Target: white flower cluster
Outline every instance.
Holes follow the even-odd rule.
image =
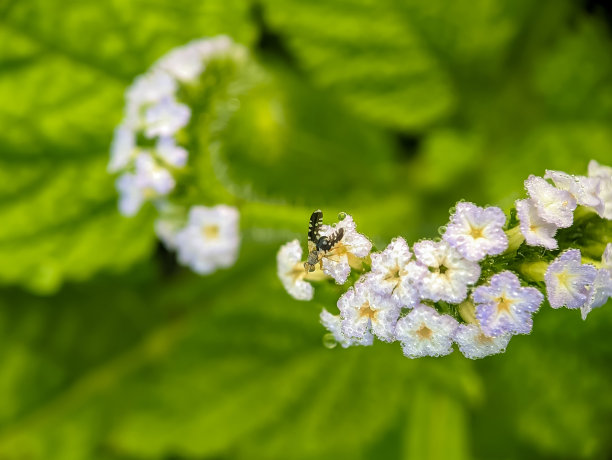
[[[171,51],[160,59],[144,74],[136,78],[125,94],[126,102],[123,120],[116,129],[111,147],[111,157],[108,167],[109,173],[117,173],[116,187],[119,193],[119,211],[126,216],[134,216],[146,201],[152,201],[161,214],[155,224],[155,231],[169,249],[177,250],[179,262],[190,267],[196,272],[202,274],[212,273],[217,267],[227,267],[234,263],[239,245],[238,222],[239,215],[237,209],[223,205],[208,207],[196,205],[189,208],[172,205],[171,195],[187,165],[189,153],[180,143],[178,134],[190,123],[191,109],[179,99],[182,88],[196,85],[212,60],[229,57],[242,60],[246,50],[224,35],[212,38],[199,39]]]
[[[578,205],[593,209],[599,216],[608,220],[612,219],[612,168],[601,165],[592,159],[588,167],[588,176],[574,176],[561,171],[547,170],[543,178],[531,175],[525,182],[525,187],[529,195],[528,199],[517,200],[515,204],[520,224],[520,230],[527,244],[533,246],[540,246],[550,250],[558,248],[558,242],[554,239],[558,229],[570,227],[573,223],[574,211]],[[546,179],[552,180],[554,185],[550,184]]]
[[[466,357],[475,359],[503,352],[514,334],[530,334],[533,324],[532,317],[545,299],[544,290],[551,307],[581,308],[584,319],[592,309],[604,305],[612,293],[612,243],[607,244],[601,262],[582,263],[579,249],[568,249],[547,265],[543,285],[537,285],[515,266],[516,273],[507,269],[509,260],[521,244],[510,247],[508,235],[523,236],[527,245],[537,244],[551,250],[560,247],[555,237],[557,229],[572,226],[576,205],[592,208],[601,218],[609,219],[612,170],[593,161],[589,166],[589,177],[576,177],[557,171],[547,171],[545,178],[531,177],[525,182],[530,198],[516,203],[520,225],[506,230],[506,215],[497,207],[482,208],[467,202],[459,202],[453,212],[441,240],[421,240],[410,247],[402,237],[396,237],[383,251],[370,254],[369,268],[337,301],[339,314],[335,315],[324,309],[319,318],[335,340],[344,347],[355,345],[371,345],[375,338],[387,342],[399,341],[406,357],[443,356],[452,352],[454,342]],[[351,263],[351,258],[366,262],[372,245],[366,237],[357,233],[353,219],[348,216],[337,225],[325,228],[328,235],[340,226],[345,229],[343,239],[322,258],[323,273],[314,276],[304,269],[299,241],[295,240],[281,247],[277,257],[278,275],[287,291],[298,300],[311,300],[315,292],[309,280],[331,277],[339,284],[345,284],[352,266],[358,270],[361,264]],[[487,269],[499,268],[494,274],[480,279],[485,257]],[[342,269],[336,269],[337,260],[342,260]],[[547,182],[548,177],[554,181],[555,187]]]

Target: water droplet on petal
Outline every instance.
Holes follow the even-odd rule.
[[[446,226],[440,226],[438,229],[438,231],[439,235],[443,235],[446,232],[447,228]]]
[[[323,336],[322,340],[323,344],[326,348],[331,349],[335,348],[337,346],[337,342],[333,334],[332,333],[328,333]]]
[[[344,212],[340,212],[338,215],[338,219],[340,220],[344,220],[346,218],[347,214]]]

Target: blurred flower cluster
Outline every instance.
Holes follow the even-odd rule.
[[[402,237],[396,237],[383,251],[371,253],[372,244],[368,238],[357,232],[353,217],[342,214],[340,222],[331,226],[321,225],[321,237],[328,237],[341,230],[342,239],[328,250],[314,252],[321,257],[314,271],[305,270],[299,240],[294,240],[282,246],[277,255],[278,276],[289,293],[298,300],[312,300],[314,292],[311,282],[330,279],[341,285],[346,283],[352,268],[363,273],[337,300],[338,316],[324,309],[319,317],[336,342],[344,347],[372,344],[375,337],[386,342],[399,341],[406,357],[441,356],[451,353],[455,342],[466,357],[475,359],[503,352],[514,334],[530,334],[533,324],[532,316],[546,299],[552,308],[581,309],[583,320],[593,308],[603,306],[612,294],[612,168],[590,161],[587,176],[575,176],[559,171],[547,171],[543,177],[530,176],[525,182],[528,198],[517,200],[508,218],[498,206],[480,207],[470,202],[460,202],[452,209],[449,223],[441,229],[441,239],[417,241],[410,247]]]
[[[189,182],[189,153],[186,147],[190,143],[189,124],[194,122],[187,98],[190,93],[202,94],[203,86],[217,84],[217,80],[206,78],[210,68],[219,62],[230,61],[239,65],[245,58],[247,50],[224,35],[212,38],[195,40],[164,55],[144,74],[136,78],[126,92],[126,103],[123,121],[116,129],[111,148],[111,157],[108,167],[109,172],[120,174],[115,183],[119,194],[119,211],[126,216],[134,216],[146,202],[152,202],[160,215],[155,223],[155,231],[167,248],[177,251],[178,261],[200,274],[208,274],[220,267],[228,267],[235,262],[240,241],[238,209],[227,205],[205,206],[194,201],[184,190]]]

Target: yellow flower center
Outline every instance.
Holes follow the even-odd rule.
[[[497,309],[498,313],[500,313],[504,312],[509,313],[512,302],[504,296],[500,296],[500,297],[496,299],[497,305]]]
[[[471,227],[470,236],[474,239],[484,238],[483,232],[483,228],[481,227]]]
[[[360,307],[359,312],[359,316],[360,318],[367,317],[371,320],[375,320],[376,315],[376,311],[372,309],[368,301],[367,301]]]
[[[424,324],[422,324],[420,328],[416,331],[417,336],[422,340],[427,340],[431,338],[433,334],[433,331]]]
[[[493,338],[490,337],[485,335],[483,332],[480,332],[478,336],[476,337],[476,341],[481,344],[486,345],[493,343]]]
[[[219,227],[216,225],[205,225],[202,229],[203,236],[207,239],[218,239],[220,231],[219,232]]]

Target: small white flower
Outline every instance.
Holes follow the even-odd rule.
[[[554,237],[557,231],[557,226],[546,221],[541,218],[532,199],[524,199],[515,201],[518,218],[520,222],[520,229],[521,233],[525,238],[526,244],[533,246],[541,246],[550,250],[558,248],[558,244]]]
[[[156,147],[157,154],[169,165],[176,167],[184,167],[187,161],[188,153],[183,147],[177,145],[175,139],[172,137],[167,137],[165,136],[158,139]]]
[[[423,305],[418,305],[397,322],[396,331],[396,338],[401,342],[404,355],[410,358],[415,358],[427,356],[443,356],[451,353],[454,335],[458,325],[457,321],[453,318],[447,315],[441,315],[433,308]]]
[[[342,240],[337,243],[334,247],[323,256],[322,261],[324,273],[333,277],[337,284],[344,284],[346,281],[350,272],[350,263],[352,258],[353,260],[366,257],[369,253],[372,247],[371,241],[363,235],[356,231],[356,224],[349,214],[335,226],[321,225],[321,236],[329,236],[341,228],[345,229]]]
[[[145,199],[166,195],[175,188],[175,181],[168,170],[158,165],[154,158],[149,153],[141,153],[137,155],[135,163],[136,167],[136,181],[138,186],[141,190]]]
[[[120,194],[119,205],[119,209],[122,214],[126,216],[133,216],[138,212],[145,201],[166,195],[174,188],[175,182],[171,174],[164,168],[160,167],[148,153],[140,153],[136,158],[135,164],[136,168],[135,173],[127,172],[120,176],[116,182],[116,187]]]
[[[544,179],[551,179],[558,189],[568,191],[576,200],[579,205],[594,208],[599,215],[603,215],[604,209],[604,205],[599,196],[600,181],[599,178],[594,178],[582,176],[574,176],[561,171],[546,170]]]
[[[176,250],[176,236],[180,228],[179,222],[175,219],[160,217],[155,220],[154,225],[155,232],[158,237],[162,242],[167,249],[172,250]]]
[[[452,216],[443,238],[466,259],[474,262],[482,260],[487,255],[498,255],[508,248],[508,239],[503,229],[507,217],[500,208],[496,207],[481,208],[470,202],[461,202],[456,205],[456,211]]]
[[[401,309],[390,297],[378,294],[372,290],[367,275],[358,282],[339,298],[337,305],[342,319],[342,333],[348,338],[361,340],[371,332],[381,340],[389,342],[393,341],[395,328]]]
[[[515,274],[509,271],[503,271],[492,276],[487,285],[478,286],[473,293],[473,297],[476,308],[475,314],[483,331],[489,336],[496,337],[506,333],[519,334],[530,334],[533,325],[532,314],[538,310],[545,297],[534,287],[522,287],[518,278]]]
[[[413,283],[413,278],[411,275],[413,263],[410,262],[412,255],[406,242],[403,238],[398,237],[391,242],[384,251],[371,254],[371,270],[370,275],[371,285],[374,290],[384,295],[389,295],[399,306],[411,308],[418,302],[419,298],[417,287]]]
[[[488,356],[505,352],[505,350],[512,336],[510,333],[503,334],[496,337],[490,337],[485,334],[477,324],[460,324],[456,330],[454,340],[458,345],[461,352],[464,356],[470,359],[479,359]]]
[[[118,177],[115,183],[116,188],[120,195],[118,205],[120,213],[125,216],[128,217],[134,216],[140,209],[144,201],[145,200],[141,189],[138,185],[135,174],[127,172]]]
[[[143,74],[135,79],[133,83],[126,91],[126,108],[125,112],[127,124],[131,127],[136,128],[140,128],[143,111],[147,106],[157,103],[163,99],[173,95],[177,89],[177,84],[175,80],[165,72],[157,70]]]
[[[200,75],[204,69],[204,64],[200,50],[201,45],[195,42],[191,42],[181,47],[175,48],[158,60],[154,66],[166,72],[182,82],[190,83],[195,81]]]
[[[201,56],[205,59],[209,59],[214,56],[223,54],[229,52],[233,48],[241,48],[234,43],[231,38],[225,35],[221,35],[208,39],[196,40],[194,44]]]
[[[302,261],[302,249],[298,240],[296,239],[282,246],[277,253],[277,274],[283,285],[289,294],[298,300],[311,300],[314,292],[312,285],[304,280],[307,273]]]
[[[150,138],[157,136],[170,136],[174,134],[188,123],[191,116],[191,111],[188,106],[179,103],[172,97],[166,97],[156,104],[151,106],[146,110],[145,117],[145,135]]]
[[[571,249],[564,252],[559,256],[549,265],[545,274],[545,281],[548,299],[552,308],[559,308],[563,306],[572,309],[580,308],[588,301],[590,287],[595,280],[597,274],[597,270],[594,266],[586,264],[581,264],[581,255],[579,250],[575,249]]]
[[[581,307],[582,318],[584,321],[592,309],[600,307],[604,305],[612,295],[612,243],[608,243],[602,256],[601,267],[597,270],[597,274],[589,291],[587,302]]]
[[[341,324],[341,319],[339,315],[333,315],[325,309],[323,309],[320,315],[320,320],[323,326],[333,335],[335,340],[344,348],[354,345],[368,346],[373,344],[373,335],[368,332],[362,337],[358,339],[348,338],[342,333]]]
[[[584,305],[581,306],[581,315],[583,320],[585,320],[588,314],[595,308],[601,307],[606,304],[608,300],[612,295],[612,270],[602,268],[597,270],[597,273],[593,282],[589,289],[587,300]]]
[[[196,273],[203,274],[211,273],[219,267],[230,267],[236,260],[240,241],[238,224],[239,214],[236,208],[224,205],[218,205],[213,207],[196,206],[190,207],[187,225],[177,233],[175,240],[178,252],[178,258],[179,262],[192,268]]]
[[[480,276],[481,270],[478,264],[462,258],[460,254],[445,241],[436,242],[428,240],[423,240],[413,245],[413,250],[421,270],[421,275],[418,279],[419,292],[423,298],[438,301],[442,300],[452,303],[459,303],[467,297],[467,286],[476,282]]]
[[[591,160],[588,165],[588,171],[589,177],[612,177],[612,167],[603,165],[599,163],[595,160]]]
[[[111,147],[111,159],[108,166],[108,172],[116,172],[126,167],[133,158],[135,151],[135,134],[133,130],[125,125],[121,124],[115,129]]]
[[[611,220],[612,218],[612,167],[601,165],[596,160],[590,160],[588,167],[588,171],[589,177],[599,179],[599,191],[598,196],[602,202],[604,210],[600,215],[606,219]]]
[[[550,184],[541,177],[530,175],[525,182],[525,187],[530,197],[533,201],[541,218],[546,221],[555,225],[560,228],[565,228],[571,226],[573,222],[573,213],[577,205],[576,200],[570,193],[564,190],[560,190]]]

